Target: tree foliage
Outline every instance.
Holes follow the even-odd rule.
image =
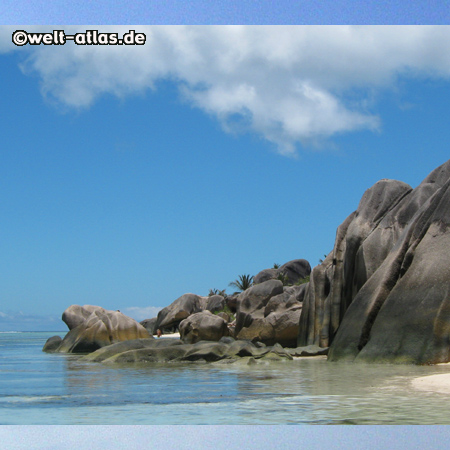
[[[239,278],[229,284],[230,288],[231,287],[237,288],[240,292],[244,291],[249,288],[253,285],[253,276],[247,275],[240,275]]]

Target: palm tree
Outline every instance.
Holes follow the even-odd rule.
[[[221,290],[215,289],[210,289],[209,292],[208,296],[210,297],[214,295],[219,295],[224,297],[225,298],[227,297],[226,290],[226,289]]]
[[[230,283],[229,286],[237,288],[240,292],[244,291],[249,288],[253,285],[253,276],[247,275],[240,275],[238,279]]]

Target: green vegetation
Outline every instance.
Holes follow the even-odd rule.
[[[273,269],[277,269],[281,266],[279,264],[275,263],[273,265]]]
[[[302,279],[300,279],[294,284],[297,285],[301,285],[309,282],[310,280],[310,276],[308,276]]]
[[[240,292],[244,291],[249,288],[253,285],[253,276],[247,275],[240,275],[238,279],[230,283],[229,286],[237,288]]]
[[[215,289],[210,289],[209,292],[208,296],[210,297],[214,295],[220,295],[224,297],[225,298],[227,297],[226,290],[226,289],[221,290]]]
[[[219,315],[218,314],[223,312],[227,314],[230,318],[230,322],[231,322],[235,320],[235,316],[233,312],[231,310],[226,304],[221,310],[217,311],[214,312],[215,315]]]
[[[285,272],[280,272],[276,278],[276,279],[281,281],[283,284],[283,286],[286,286],[290,284],[289,281],[287,274],[283,273]]]

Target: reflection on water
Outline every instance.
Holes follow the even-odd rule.
[[[252,365],[243,364],[170,364],[108,365],[82,362],[76,355],[45,354],[40,351],[49,333],[19,334],[0,335],[0,424],[354,424],[450,424],[450,407],[445,395],[412,389],[411,380],[416,377],[450,372],[450,366],[407,366],[328,363],[323,357]]]

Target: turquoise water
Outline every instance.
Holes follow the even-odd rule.
[[[179,424],[193,425],[204,424],[450,424],[450,404],[446,395],[412,390],[411,381],[415,377],[450,372],[450,366],[406,366],[327,363],[324,357],[255,365],[239,364],[155,364],[116,366],[81,362],[76,355],[47,354],[40,351],[46,340],[56,332],[0,333],[0,425],[41,424],[49,425],[60,424],[122,424],[126,425]]]

